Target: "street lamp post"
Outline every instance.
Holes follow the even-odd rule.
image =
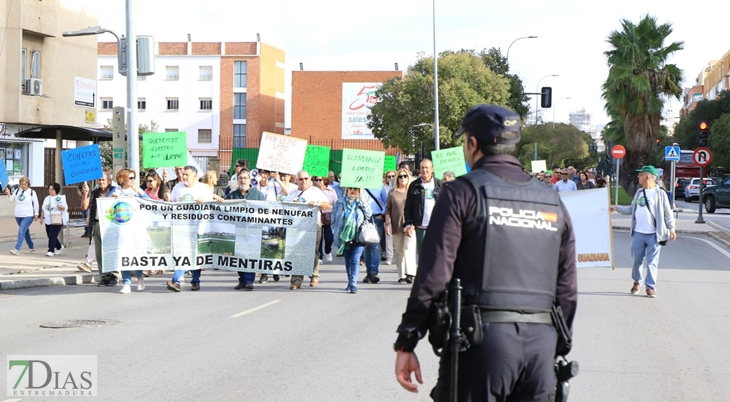
[[[128,155],[128,167],[139,172],[139,135],[136,117],[137,113],[136,95],[137,67],[137,48],[133,14],[133,0],[126,0],[126,20],[127,40],[125,41],[112,31],[99,26],[88,27],[77,31],[62,32],[64,37],[69,37],[95,35],[106,33],[110,33],[116,37],[118,56],[120,63],[126,62],[127,98],[127,133]],[[126,42],[126,60],[121,57],[123,47],[123,42]],[[120,73],[123,71],[121,64],[119,67]]]
[[[435,144],[435,151],[440,149],[439,141],[440,143],[439,130],[439,110],[438,87],[438,76],[437,69],[438,71],[437,63],[438,55],[436,49],[436,17],[435,0],[432,0],[433,8],[433,36],[434,58],[434,123],[433,128]]]
[[[543,77],[539,80],[538,81],[537,86],[536,93],[540,93],[540,82],[544,79],[550,77],[557,77],[560,75],[556,74],[551,74],[553,75],[548,75]],[[538,115],[539,101],[540,97],[538,94],[536,97],[535,122],[536,126],[538,122]]]
[[[557,107],[557,103],[561,100],[566,99],[571,99],[571,97],[564,97],[555,101],[555,102],[553,105],[553,122],[552,127],[554,131],[555,128],[555,112]]]
[[[528,39],[539,38],[536,36],[527,36],[525,37],[520,37],[516,39],[509,45],[506,55],[506,60],[509,65],[509,55],[510,49],[514,43],[522,39]]]

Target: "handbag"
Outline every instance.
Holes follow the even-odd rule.
[[[62,226],[63,224],[63,214],[52,214],[50,215],[51,221],[51,225],[54,226]]]
[[[361,225],[357,240],[358,243],[369,244],[380,244],[380,237],[377,225],[373,221],[371,216],[371,221],[366,221]]]

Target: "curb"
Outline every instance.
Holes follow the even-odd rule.
[[[0,290],[8,290],[23,289],[39,287],[57,286],[74,285],[78,285],[86,283],[96,283],[99,279],[99,274],[81,274],[79,275],[72,275],[60,277],[25,279],[4,281],[0,281]]]
[[[674,232],[678,233],[693,234],[700,234],[711,235],[711,232],[699,230],[678,229]],[[620,230],[629,231],[628,227],[617,226],[613,226],[611,227],[615,230]]]

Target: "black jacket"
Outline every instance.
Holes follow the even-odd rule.
[[[418,226],[422,225],[424,209],[425,192],[423,192],[422,179],[418,178],[411,183],[408,188],[404,212],[404,228],[409,225]],[[438,199],[437,198],[443,185],[442,181],[434,177],[434,199]]]

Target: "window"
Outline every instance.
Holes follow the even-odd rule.
[[[234,119],[246,119],[246,93],[234,93]]]
[[[239,88],[247,88],[247,61],[235,61],[234,64],[234,87]]]
[[[25,89],[25,85],[27,78],[27,49],[23,48],[21,52],[21,65],[22,69],[21,76],[21,87]]]
[[[41,62],[41,52],[39,51],[32,51],[31,56],[31,78],[41,78],[40,76]]]
[[[233,129],[234,127],[233,138],[233,148],[246,148],[246,124],[234,124]]]
[[[207,81],[208,80],[212,80],[213,71],[212,66],[200,66],[199,69],[199,80]]]
[[[179,67],[177,66],[166,66],[166,79],[169,80],[178,80],[179,78]]]
[[[146,109],[146,98],[138,98],[137,105],[139,111],[145,111]]]
[[[200,110],[212,110],[212,99],[206,98],[200,98]]]
[[[169,128],[164,130],[166,131],[164,132],[176,132],[180,131],[176,128]]]
[[[113,99],[111,98],[100,98],[101,104],[101,109],[104,110],[112,110],[113,108]]]
[[[210,129],[199,129],[198,132],[198,143],[212,143],[212,130]]]
[[[101,66],[100,69],[100,75],[99,79],[102,80],[112,80],[113,78],[113,66]]]
[[[179,110],[179,99],[177,98],[166,98],[166,109],[169,110],[175,110],[175,111]]]

